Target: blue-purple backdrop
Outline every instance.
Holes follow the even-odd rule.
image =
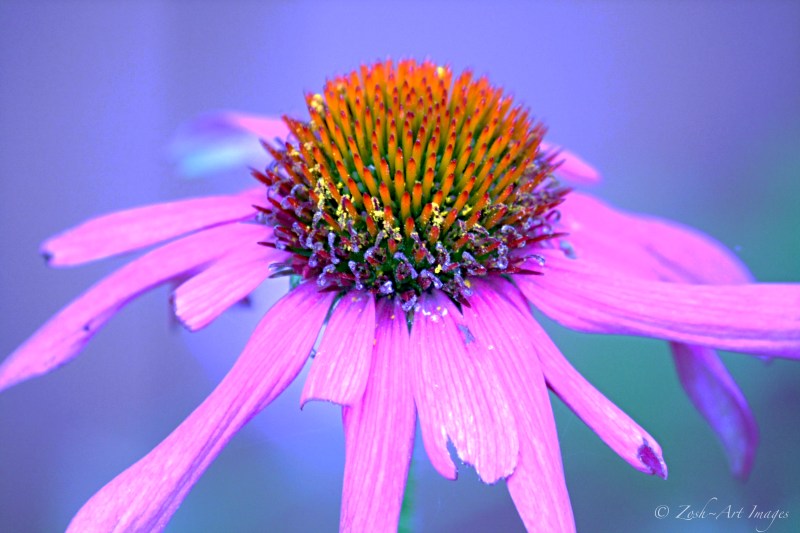
[[[318,89],[327,76],[385,56],[429,58],[491,75],[550,125],[551,136],[598,166],[607,178],[597,192],[620,206],[670,217],[706,230],[737,250],[761,281],[800,280],[800,2],[551,3],[407,2],[390,4],[314,2],[30,2],[2,0],[0,12],[0,358],[8,354],[54,312],[122,260],[112,260],[74,270],[48,271],[36,250],[43,238],[95,214],[131,206],[249,186],[246,170],[202,182],[177,178],[164,153],[174,128],[204,110],[231,108],[263,113],[302,113],[304,91]],[[269,287],[259,293],[252,310],[232,310],[204,332],[191,335],[169,321],[168,290],[160,289],[131,305],[103,330],[79,359],[60,371],[0,394],[0,531],[60,531],[88,496],[162,440],[205,396],[237,354],[272,295]],[[777,360],[768,365],[738,353],[725,356],[760,421],[762,443],[751,479],[745,484],[732,480],[720,447],[681,391],[663,342],[582,336],[551,327],[558,344],[586,376],[659,439],[671,471],[668,482],[631,470],[555,399],[565,467],[579,529],[586,531],[753,531],[756,523],[741,519],[683,522],[654,519],[656,506],[702,505],[713,496],[724,506],[789,510],[791,519],[777,521],[769,531],[796,531],[800,524],[800,414],[800,364]],[[332,531],[337,524],[343,456],[339,409],[318,403],[298,411],[299,388],[293,387],[230,444],[178,511],[168,531]],[[522,531],[504,485],[483,486],[467,467],[456,483],[437,477],[422,453],[415,454],[415,526],[418,531]]]

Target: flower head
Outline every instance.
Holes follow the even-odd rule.
[[[459,303],[468,304],[469,278],[519,273],[528,255],[514,252],[555,237],[550,222],[557,214],[555,208],[566,192],[552,177],[554,154],[546,155],[540,147],[545,128],[532,122],[527,113],[482,78],[475,81],[469,71],[453,80],[451,70],[427,62],[401,61],[395,68],[389,61],[328,81],[323,94],[308,95],[309,122],[283,118],[295,140],[276,149],[265,143],[275,163],[264,172],[253,172],[269,189],[268,205],[264,209],[266,223],[275,228],[275,247],[293,252],[285,267],[307,279],[315,278],[320,287],[333,290],[362,289],[378,296],[398,296],[405,311],[410,312],[422,294],[432,288],[440,290]]]
[[[682,385],[721,438],[737,475],[748,474],[758,434],[741,393],[713,350],[717,348],[790,358],[800,358],[800,285],[756,283],[733,255],[709,237],[671,222],[620,212],[595,199],[561,186],[558,178],[575,183],[596,181],[599,174],[576,156],[543,143],[544,129],[488,82],[429,63],[381,62],[328,82],[322,95],[307,96],[309,119],[266,119],[226,113],[196,124],[181,144],[186,160],[220,161],[214,153],[234,130],[263,138],[272,163],[252,173],[263,185],[243,193],[140,208],[96,218],[45,242],[42,250],[53,266],[73,265],[166,242],[105,278],[61,311],[0,365],[0,389],[49,371],[73,358],[100,327],[130,300],[160,283],[181,280],[173,296],[176,316],[191,330],[202,328],[272,275],[296,275],[299,283],[265,315],[233,368],[206,400],[160,445],[98,492],[73,519],[70,530],[161,530],[213,459],[240,428],[281,393],[299,373],[324,327],[301,400],[325,400],[341,404],[347,449],[340,528],[349,531],[390,531],[397,527],[417,420],[427,454],[437,472],[454,480],[457,469],[448,445],[488,483],[504,480],[528,530],[568,531],[575,530],[547,389],[552,390],[623,459],[641,472],[666,477],[667,470],[658,441],[589,384],[570,364],[531,315],[531,305],[576,331],[647,336],[670,340]]]

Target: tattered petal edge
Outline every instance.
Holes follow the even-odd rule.
[[[477,343],[470,333],[460,323],[460,313],[445,295],[437,290],[429,294],[424,294],[415,313],[411,334],[410,353],[414,395],[420,421],[424,445],[435,468],[445,477],[452,478],[455,472],[447,447],[448,439],[452,442],[459,459],[474,466],[480,478],[487,483],[492,483],[511,474],[517,463],[520,445],[516,426],[509,407],[509,399],[492,366],[491,358],[496,356]]]

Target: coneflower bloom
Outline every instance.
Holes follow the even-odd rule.
[[[261,185],[241,193],[145,207],[98,217],[45,242],[42,249],[51,266],[69,266],[160,244],[104,279],[58,313],[0,366],[0,389],[47,372],[69,361],[116,312],[141,293],[167,281],[181,281],[173,295],[175,313],[190,331],[204,327],[270,276],[293,276],[296,286],[266,313],[234,366],[207,399],[163,442],[94,495],[71,521],[70,531],[161,531],[204,470],[242,426],[277,397],[300,372],[322,331],[300,401],[325,400],[342,405],[346,456],[340,527],[344,531],[390,531],[397,528],[417,422],[430,463],[446,478],[454,479],[458,470],[447,445],[488,484],[504,479],[526,528],[534,532],[575,530],[548,393],[549,387],[625,461],[640,471],[666,477],[667,470],[657,441],[585,380],[570,364],[531,315],[531,305],[565,326],[581,331],[647,336],[671,341],[680,377],[695,402],[720,434],[736,472],[746,475],[757,435],[751,413],[713,349],[800,358],[800,285],[754,283],[734,256],[710,238],[677,224],[617,211],[590,196],[571,191],[558,180],[593,181],[598,175],[578,158],[544,143],[545,128],[488,81],[426,62],[380,62],[326,83],[323,93],[307,96],[309,118],[276,120],[229,114],[217,122],[263,138],[272,163],[252,172]],[[196,143],[224,141],[207,127]],[[204,152],[207,163],[221,153]]]

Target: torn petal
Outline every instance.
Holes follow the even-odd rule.
[[[519,445],[515,423],[510,411],[507,394],[492,369],[491,354],[475,341],[473,335],[463,323],[456,307],[439,290],[423,295],[415,314],[411,334],[411,355],[414,391],[425,446],[434,465],[445,477],[454,476],[455,472],[447,450],[447,439],[451,440],[460,459],[475,466],[476,471],[484,482],[491,483],[509,475],[517,464]]]
[[[551,531],[566,532],[575,531],[575,524],[565,481],[557,433],[544,377],[537,356],[539,346],[531,342],[525,331],[519,312],[487,283],[478,281],[474,286],[474,294],[470,298],[471,308],[464,308],[464,318],[468,327],[472,330],[477,343],[493,343],[484,346],[487,350],[492,346],[492,363],[510,401],[509,405],[519,433],[519,459],[516,469],[507,480],[509,492],[528,531]]]

